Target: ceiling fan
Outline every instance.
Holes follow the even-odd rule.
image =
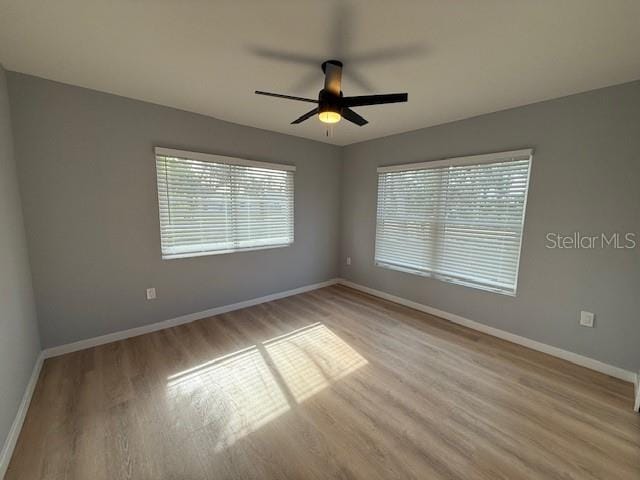
[[[324,88],[318,93],[318,100],[314,99],[267,92],[255,90],[256,94],[317,104],[318,106],[290,123],[299,124],[317,114],[320,121],[329,124],[337,123],[343,118],[359,126],[367,125],[368,121],[350,108],[355,107],[404,102],[408,100],[408,93],[400,93],[344,97],[341,86],[343,63],[337,60],[327,60],[320,65],[325,75]]]

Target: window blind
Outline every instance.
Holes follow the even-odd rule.
[[[228,157],[160,148],[155,148],[162,256],[166,259],[283,246],[294,243],[294,166],[258,162]]]
[[[378,193],[375,262],[380,266],[433,277],[446,281],[512,295],[516,293],[521,244],[532,154],[530,149],[407,165],[378,168]]]

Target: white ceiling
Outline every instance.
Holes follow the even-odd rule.
[[[640,78],[640,0],[359,0],[338,2],[311,0],[238,0],[226,1],[186,0],[58,0],[52,3],[35,0],[0,0],[0,61],[11,70],[213,116],[233,122],[343,145]],[[253,95],[255,89],[314,97],[322,86],[321,60],[335,58],[345,61],[344,95],[408,91],[409,103],[355,109],[371,122],[362,128],[341,121],[327,138],[324,126],[315,117],[301,125],[289,124],[313,105]],[[289,60],[296,54],[317,63],[299,64]],[[274,52],[282,52],[287,60],[275,58]]]

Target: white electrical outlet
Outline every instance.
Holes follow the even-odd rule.
[[[595,317],[594,313],[585,311],[581,311],[580,314],[580,325],[583,326],[593,328],[594,326],[594,321]]]
[[[347,257],[346,258],[346,263],[347,265],[351,265],[351,257],[349,256]]]
[[[156,298],[156,292],[155,288],[147,288],[146,291],[146,296],[147,300],[157,299]]]

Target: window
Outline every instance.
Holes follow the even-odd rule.
[[[228,157],[159,148],[155,148],[161,239],[162,257],[165,259],[285,246],[294,243],[294,166],[257,162]]]
[[[506,294],[515,295],[530,169],[532,150],[515,151],[407,165],[378,168],[378,193],[375,262],[379,266],[432,277],[445,281]]]

